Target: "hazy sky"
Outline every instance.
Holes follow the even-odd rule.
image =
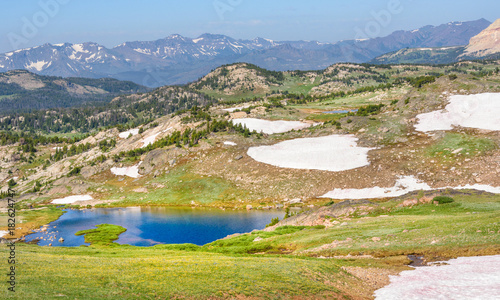
[[[93,41],[108,47],[112,47],[126,41],[159,39],[175,33],[190,37],[196,37],[205,32],[225,34],[235,38],[249,39],[261,37],[277,40],[314,40],[329,42],[364,37],[385,36],[396,30],[405,30],[414,29],[427,25],[437,25],[453,21],[468,21],[483,18],[493,21],[500,17],[500,0],[479,1],[461,0],[446,1],[428,0],[355,0],[348,1],[324,0],[144,0],[39,0],[8,1],[3,0],[0,12],[0,53],[47,43],[80,42]]]

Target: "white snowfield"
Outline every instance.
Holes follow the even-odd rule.
[[[111,170],[109,171],[113,172],[111,173],[117,176],[127,176],[133,178],[138,178],[140,177],[139,170],[139,166],[140,166],[142,162],[140,162],[140,163],[134,166],[128,167],[119,168],[115,167],[111,168]]]
[[[10,232],[8,231],[0,231],[0,237],[2,237]]]
[[[279,167],[285,168],[322,170],[335,172],[358,168],[369,165],[368,157],[367,153],[374,148],[365,148],[357,146],[357,138],[352,135],[333,135],[329,136],[314,138],[303,138],[286,141],[270,146],[251,147],[248,151],[248,155],[257,161]]]
[[[494,193],[500,193],[500,187],[494,187],[487,185],[478,185],[480,184],[462,186],[433,188],[412,176],[403,176],[398,179],[394,187],[386,188],[376,187],[361,189],[334,189],[319,198],[327,198],[343,200],[344,199],[369,199],[391,197],[397,197],[413,191],[423,190],[425,191],[437,189],[445,189],[449,188],[454,189],[474,189]]]
[[[267,134],[284,133],[293,130],[298,130],[310,127],[314,124],[297,121],[271,121],[252,118],[246,118],[244,119],[236,119],[232,120],[234,125],[240,124],[245,126],[251,131],[255,130],[260,133],[261,132]]]
[[[231,112],[231,113],[237,110],[241,110],[247,108],[251,106],[249,103],[248,105],[238,106],[240,107],[235,107],[231,108],[223,109],[223,111]]]
[[[383,288],[375,291],[374,295],[376,300],[403,299],[407,300],[428,299],[500,299],[500,256],[495,256],[471,257],[453,259],[447,262],[449,265],[423,267],[419,267],[414,270],[406,271],[401,272],[399,276],[390,276],[391,283]]]
[[[30,62],[30,64],[25,64],[25,68],[33,70],[41,71],[45,68],[49,67],[50,66],[52,62],[40,61],[36,61],[38,62]]]
[[[143,146],[140,148],[144,148],[150,145],[154,144],[158,136],[163,133],[167,132],[173,129],[174,128],[170,127],[160,132],[149,136],[143,139]]]
[[[75,196],[70,196],[63,198],[56,199],[51,202],[51,203],[56,204],[71,204],[78,201],[86,201],[93,200],[93,197],[89,195],[73,195]]]
[[[130,129],[130,130],[123,132],[122,131],[119,135],[120,138],[125,139],[129,137],[130,135],[134,136],[138,134],[139,134],[139,129]]]
[[[484,93],[486,94],[466,95],[456,95],[450,97],[450,104],[447,105],[444,110],[436,111],[419,115],[417,117],[419,121],[415,126],[416,131],[427,132],[441,130],[452,130],[454,126],[458,126],[498,131],[500,128],[500,93]]]
[[[231,146],[237,146],[237,144],[233,142],[229,141],[225,141],[224,144],[224,145]]]
[[[155,144],[153,143],[155,142],[157,137],[160,133],[156,133],[158,134],[154,134],[148,137],[143,140],[143,146],[140,148],[144,148],[151,144]]]

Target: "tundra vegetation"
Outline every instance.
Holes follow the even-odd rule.
[[[0,179],[3,186],[1,197],[6,199],[8,186],[16,190],[18,221],[14,237],[19,238],[58,218],[65,209],[84,209],[92,207],[163,206],[214,207],[224,209],[265,209],[278,206],[288,208],[286,218],[272,221],[266,229],[223,239],[204,245],[160,245],[144,248],[114,243],[126,228],[104,223],[80,232],[91,245],[72,248],[48,247],[18,243],[16,248],[19,264],[18,288],[14,298],[23,299],[70,297],[79,299],[234,298],[371,298],[374,291],[388,283],[387,275],[408,269],[409,255],[422,255],[429,261],[465,256],[500,254],[500,195],[482,191],[439,188],[478,184],[499,187],[499,131],[460,127],[428,134],[414,130],[418,115],[445,108],[450,94],[500,93],[499,61],[466,61],[443,66],[403,65],[338,64],[321,71],[272,72],[247,64],[235,64],[221,67],[194,83],[184,86],[163,87],[147,92],[131,95],[123,94],[101,105],[78,107],[59,107],[3,114],[0,120]],[[358,146],[369,148],[368,165],[340,172],[286,169],[255,161],[246,153],[251,147],[268,146],[294,139],[350,134],[356,137]],[[355,199],[347,202],[319,197],[336,188],[392,187],[401,176],[415,176],[436,189],[429,191],[416,191],[400,197],[369,200]],[[230,121],[239,118],[309,122],[311,127],[275,134],[256,132]],[[51,204],[52,199],[85,194],[92,195],[92,200],[57,206]],[[110,168],[138,166],[140,177],[114,176]],[[289,212],[291,207],[302,207],[304,212],[294,215]],[[0,224],[7,224],[7,213],[1,213]],[[119,133],[139,129],[123,139]],[[3,298],[14,297],[3,290]],[[242,108],[232,111],[223,110],[237,106]],[[0,255],[7,255],[7,249],[3,247]]]

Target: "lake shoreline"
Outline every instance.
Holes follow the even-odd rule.
[[[101,224],[112,224],[126,228],[127,232],[119,237],[116,244],[127,244],[135,246],[153,246],[157,244],[180,244],[189,243],[201,245],[236,234],[245,234],[254,230],[262,230],[275,218],[283,218],[285,210],[254,210],[250,211],[238,210],[229,211],[211,208],[175,207],[136,207],[122,208],[66,208],[60,207],[62,214],[59,218],[32,230],[24,235],[24,239],[28,242],[37,239],[42,243],[36,243],[41,246],[78,246],[83,244],[83,238],[75,238],[74,234],[79,231],[92,229]],[[56,243],[61,238],[64,242]]]

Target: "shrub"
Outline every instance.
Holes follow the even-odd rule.
[[[80,174],[82,168],[80,167],[76,167],[74,168],[68,173],[68,177],[74,176]]]
[[[410,77],[409,82],[412,86],[416,88],[420,88],[424,85],[430,83],[432,83],[436,81],[436,76],[419,76],[421,77],[411,78]]]
[[[438,202],[438,204],[443,204],[450,203],[454,202],[454,199],[450,197],[444,196],[438,196],[434,198],[433,197],[433,202]]]
[[[270,227],[276,225],[280,220],[279,221],[279,217],[275,217],[277,218],[273,218],[269,224],[265,226],[267,227],[265,228]]]

